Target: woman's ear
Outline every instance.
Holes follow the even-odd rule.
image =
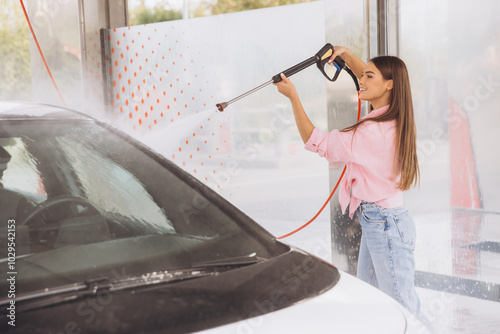
[[[387,81],[386,91],[387,90],[392,90],[393,88],[393,80],[391,79]]]

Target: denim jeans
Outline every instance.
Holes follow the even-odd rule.
[[[362,230],[362,235],[359,253],[357,277],[381,290],[396,300],[416,316],[420,312],[420,302],[414,286],[415,263],[414,258],[414,252],[416,236],[416,231],[414,222],[407,210],[403,207],[393,208],[384,208],[374,203],[362,202],[357,211]]]

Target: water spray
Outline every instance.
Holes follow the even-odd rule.
[[[357,90],[359,91],[359,87],[357,79],[350,69],[346,65],[344,61],[340,57],[336,57],[330,66],[329,61],[334,52],[333,46],[329,43],[327,43],[313,56],[280,73],[273,76],[272,79],[233,99],[229,101],[216,104],[217,109],[221,112],[231,104],[265,87],[272,83],[279,83],[282,79],[280,74],[283,73],[287,78],[297,73],[314,64],[316,64],[321,73],[330,81],[336,81],[342,69],[349,73],[355,82]]]

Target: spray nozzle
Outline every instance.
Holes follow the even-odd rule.
[[[227,102],[224,102],[216,104],[217,109],[222,112],[227,107],[228,103]]]

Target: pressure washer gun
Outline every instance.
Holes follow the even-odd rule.
[[[321,73],[330,81],[336,81],[342,69],[346,70],[352,77],[356,85],[357,90],[359,91],[359,87],[356,78],[350,69],[346,65],[344,61],[339,56],[334,59],[333,65],[327,65],[334,52],[333,46],[329,43],[326,43],[315,55],[304,61],[282,72],[273,76],[271,80],[237,97],[229,101],[216,104],[217,110],[222,111],[231,104],[239,100],[272,83],[277,83],[283,80],[282,79],[280,74],[283,73],[287,78],[297,73],[314,64],[316,64]]]

